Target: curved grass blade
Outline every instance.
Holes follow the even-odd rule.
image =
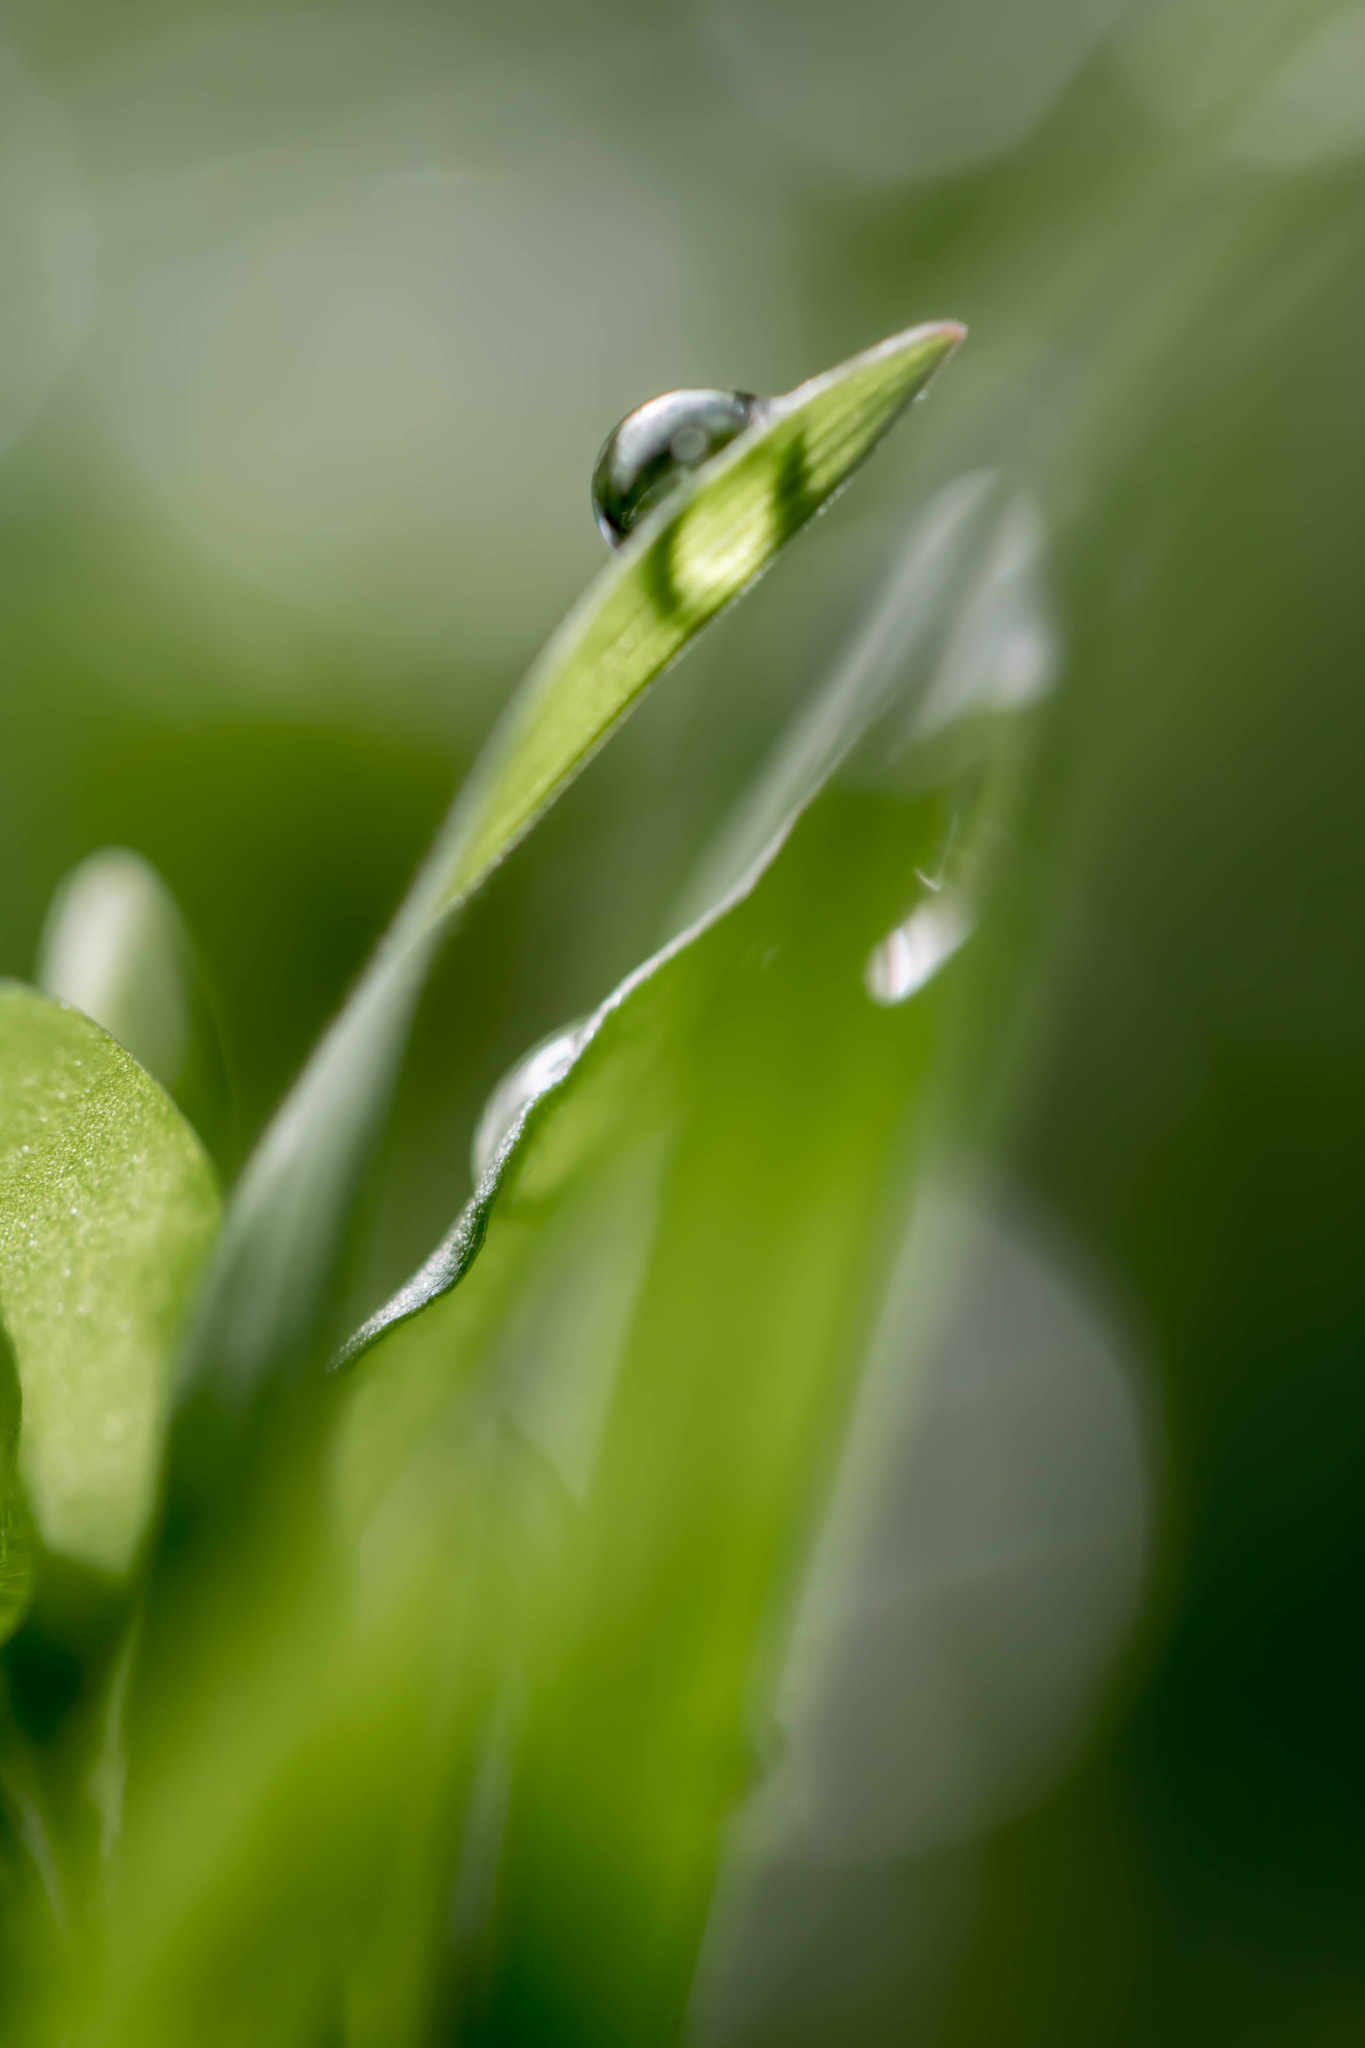
[[[188,1412],[174,1460],[193,1494],[220,1463],[222,1423],[246,1410],[262,1383],[298,1374],[328,1339],[326,1304],[350,1226],[357,1187],[382,1122],[412,1013],[442,928],[581,768],[644,690],[704,625],[744,590],[844,483],[964,336],[957,322],[909,329],[771,403],[759,421],[665,503],[608,565],[540,657],[477,768],[366,976],[316,1052],[243,1176],[184,1364],[181,1395]]]
[[[172,1350],[186,1306],[218,1228],[220,1203],[212,1170],[197,1139],[168,1097],[120,1046],[84,1015],[17,983],[0,984],[0,1303],[17,1362],[22,1401],[18,1467],[45,1548],[101,1574],[120,1576],[130,1567],[153,1505]]]
[[[797,821],[878,718],[933,688],[938,676],[918,660],[956,620],[950,643],[961,635],[961,615],[972,610],[972,590],[962,591],[989,554],[999,512],[997,478],[981,473],[965,476],[941,491],[913,523],[880,598],[852,642],[777,747],[770,762],[709,849],[684,900],[681,928],[666,945],[630,973],[588,1018],[537,1049],[500,1084],[473,1194],[450,1231],[419,1270],[352,1335],[334,1361],[335,1368],[353,1363],[388,1329],[418,1314],[461,1281],[482,1246],[491,1211],[553,1103],[571,1087],[578,1064],[594,1041],[670,964],[751,894],[784,845]]]

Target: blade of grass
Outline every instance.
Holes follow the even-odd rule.
[[[225,1424],[245,1414],[264,1382],[295,1378],[328,1342],[327,1302],[345,1247],[358,1187],[379,1132],[414,1008],[442,929],[591,756],[638,697],[701,628],[744,590],[844,483],[964,336],[956,322],[910,329],[795,389],[665,503],[608,565],[537,661],[483,757],[368,972],[316,1051],[243,1176],[183,1362],[173,1478],[183,1497],[194,1498],[222,1462]]]

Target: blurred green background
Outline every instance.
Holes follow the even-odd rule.
[[[934,1111],[946,1153],[970,1161],[1016,1224],[992,1268],[1001,1302],[1036,1301],[1046,1351],[1059,1316],[1081,1364],[1024,1410],[1052,1432],[1024,1489],[1029,1541],[1065,1545],[1069,1488],[1117,1496],[1117,1575],[1038,1616],[1006,1577],[983,1651],[998,1729],[979,1728],[971,1797],[937,1800],[952,1774],[883,1672],[863,1688],[881,1701],[875,1785],[841,1793],[833,1765],[792,1845],[738,1847],[721,1886],[691,2026],[725,2046],[1365,2040],[1365,7],[1352,0],[696,0],[675,6],[391,4],[351,8],[13,0],[0,12],[0,971],[27,977],[61,875],[89,851],[121,843],[147,855],[175,892],[219,1011],[234,1108],[216,1150],[230,1175],[341,999],[433,833],[460,773],[542,640],[598,566],[587,478],[602,438],[623,412],[681,383],[776,391],[919,319],[967,321],[971,340],[856,487],[697,649],[498,876],[450,948],[420,1015],[384,1163],[356,1312],[366,1312],[428,1249],[469,1191],[468,1146],[498,1076],[548,1030],[590,1009],[667,931],[703,844],[865,609],[913,513],[956,477],[986,469],[1027,493],[1044,538],[1059,671],[990,924],[967,956]],[[973,1463],[907,1463],[900,1489],[957,1471],[986,1521],[1018,1489],[1018,1429],[1004,1427]],[[1037,1641],[1076,1641],[1082,1676],[1036,1678]],[[900,1823],[842,1826],[860,1798]]]

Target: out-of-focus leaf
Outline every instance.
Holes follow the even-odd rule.
[[[886,1205],[897,1208],[933,1026],[923,1003],[879,1010],[860,980],[867,951],[921,889],[946,836],[950,808],[939,792],[913,800],[835,790],[805,818],[758,891],[650,983],[651,1004],[623,1010],[599,1036],[509,1195],[509,1222],[574,1182],[612,1129],[622,1092],[633,1132],[659,1132],[662,1149],[649,1258],[616,1366],[580,1521],[571,1532],[555,1597],[540,1612],[540,1662],[514,1769],[491,1961],[489,2038],[664,2039],[687,1991],[725,1818],[746,1782],[759,1650],[798,1557],[811,1506],[835,1449],[881,1280]]]
[[[197,1140],[165,1093],[120,1046],[81,1013],[17,983],[0,984],[0,1306],[14,1347],[23,1397],[18,1463],[40,1536],[48,1550],[104,1573],[122,1575],[133,1561],[155,1494],[172,1351],[188,1301],[218,1227],[219,1200],[212,1170]]]
[[[447,1844],[459,1826],[476,1764],[526,1620],[525,1579],[543,1575],[563,1504],[553,1476],[489,1401],[435,1418],[420,1455],[376,1485],[372,1467],[319,1488],[317,1464],[292,1474],[198,1572],[203,1611],[143,1685],[105,1942],[68,1986],[50,2035],[90,2048],[128,2048],[150,2041],[233,2048],[245,2038],[268,2048],[343,2037],[363,2048],[431,2041],[431,1956],[451,1920]],[[358,1383],[331,1383],[334,1398]]]
[[[759,420],[646,520],[601,575],[537,662],[468,785],[369,972],[316,1053],[246,1171],[231,1208],[220,1257],[186,1358],[183,1388],[190,1409],[177,1441],[177,1464],[191,1493],[208,1479],[224,1418],[244,1408],[263,1379],[302,1365],[315,1348],[363,1166],[374,1139],[439,930],[582,766],[649,683],[706,623],[742,592],[846,480],[963,337],[955,322],[909,329],[767,406]]]
[[[0,1671],[0,1877],[6,1909],[0,1924],[0,1957],[4,1966],[3,2039],[26,2043],[44,2038],[45,2030],[39,2015],[47,2015],[50,1987],[70,1967],[71,1901],[50,1811],[50,1788],[46,1786],[32,1743],[14,1716],[6,1674]]]
[[[804,1580],[772,1709],[779,1735],[754,1795],[727,1827],[723,1869],[690,2016],[689,2041],[753,2038],[797,2037],[811,1980],[849,1948],[849,1908],[917,1866],[932,1890],[943,1878],[931,1859],[1028,1806],[1068,1763],[1090,1726],[1097,1692],[1132,1621],[1144,1562],[1151,1484],[1129,1348],[1101,1299],[1077,1280],[1001,1186],[985,1187],[957,1158],[950,1178],[923,1185],[884,1301],[834,1490]]]
[[[190,937],[173,896],[153,866],[131,849],[110,846],[88,857],[59,884],[45,923],[35,981],[46,994],[74,1005],[110,1033],[175,1100],[210,1145],[222,1134],[226,1118],[226,1087],[221,1050]]]

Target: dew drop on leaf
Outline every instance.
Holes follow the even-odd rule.
[[[606,441],[595,465],[592,481],[593,510],[603,535],[612,546],[619,546],[634,527],[696,469],[731,442],[761,415],[765,402],[750,393],[712,389],[686,389],[666,393],[637,408],[623,419]]]

